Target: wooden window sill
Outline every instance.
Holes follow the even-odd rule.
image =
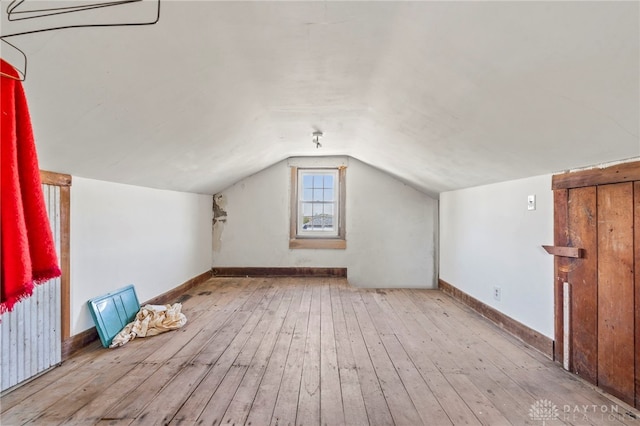
[[[346,240],[342,239],[327,239],[305,238],[301,238],[299,239],[290,239],[289,244],[289,249],[346,249]]]

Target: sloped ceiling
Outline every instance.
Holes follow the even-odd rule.
[[[235,2],[162,0],[160,22],[154,26],[68,29],[11,38],[28,56],[27,90],[42,168],[85,177],[151,187],[212,194],[287,157],[309,155],[349,155],[385,171],[429,194],[640,156],[639,2]],[[316,129],[325,133],[320,150],[311,143],[311,134]],[[98,10],[81,19],[107,18],[114,11]],[[3,17],[3,35],[13,31]]]

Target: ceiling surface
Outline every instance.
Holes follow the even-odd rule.
[[[237,2],[161,0],[161,17],[156,25],[67,29],[7,38],[26,53],[29,62],[25,84],[42,168],[84,177],[150,187],[212,194],[287,157],[311,155],[349,155],[380,169],[429,194],[640,156],[640,24],[640,2]],[[9,23],[4,13],[9,2],[2,0],[3,35],[27,30],[80,23],[149,20],[155,13],[155,1]],[[325,133],[317,150],[310,135],[317,129]],[[3,44],[0,54],[14,64],[11,51]],[[29,0],[22,7],[42,4]]]

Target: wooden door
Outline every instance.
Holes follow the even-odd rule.
[[[599,186],[597,190],[598,244],[598,365],[597,384],[603,389],[629,403],[634,404],[635,395],[634,322],[634,275],[633,182]]]
[[[568,269],[568,281],[571,286],[571,371],[598,385],[612,394],[628,402],[633,403],[635,391],[634,376],[635,365],[634,334],[634,302],[633,183],[616,184],[570,189],[568,195],[568,208],[569,246],[583,248],[582,257],[573,261],[573,267]]]
[[[634,184],[634,245],[635,260],[634,258],[635,274],[634,280],[635,288],[635,335],[640,336],[640,181],[636,181]],[[640,409],[640,337],[636,337],[635,342],[635,407]]]
[[[583,253],[581,258],[573,259],[568,269],[568,281],[571,286],[570,308],[571,318],[570,328],[571,332],[570,359],[571,371],[583,377],[593,383],[597,383],[598,363],[598,267],[597,222],[597,196],[596,187],[569,189],[568,198],[568,228],[569,246],[582,248]]]
[[[568,351],[570,370],[626,402],[640,408],[640,340],[635,337],[640,334],[640,162],[633,162],[602,169],[596,169],[554,176],[553,184],[555,205],[555,245],[580,248],[580,257],[571,259],[559,257],[555,259],[556,333],[554,356],[560,361]],[[570,302],[569,349],[563,346],[565,331],[562,326],[563,312],[561,287],[565,281],[570,284]]]

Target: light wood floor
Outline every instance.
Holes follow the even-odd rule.
[[[138,339],[118,349],[103,349],[96,344],[59,367],[1,398],[1,425],[38,424],[107,424],[298,425],[393,425],[462,425],[545,424],[640,425],[640,413],[608,397],[566,372],[538,352],[528,348],[444,294],[434,290],[356,290],[340,279],[236,279],[214,278],[181,297],[188,323],[184,328],[152,338]],[[532,405],[547,402],[557,407],[543,408],[532,418]]]

